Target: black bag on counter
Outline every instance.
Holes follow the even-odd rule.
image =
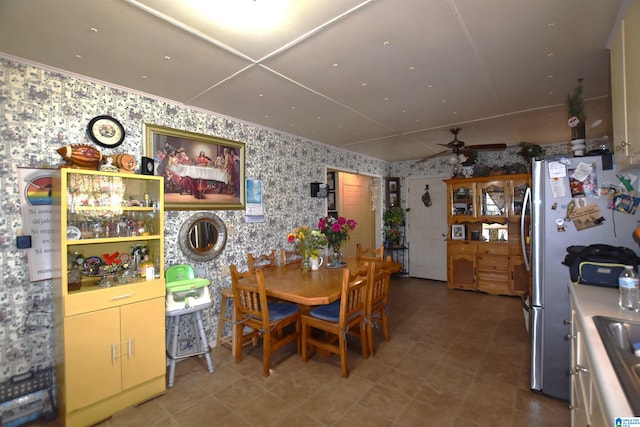
[[[567,255],[562,263],[570,268],[570,277],[572,282],[590,285],[616,288],[618,285],[618,277],[624,269],[625,265],[631,265],[637,270],[640,259],[633,250],[625,247],[616,247],[605,244],[596,244],[587,246],[571,246],[567,248]]]

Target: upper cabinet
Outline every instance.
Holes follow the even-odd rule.
[[[475,211],[475,183],[469,180],[448,180],[448,201],[450,222],[460,223],[473,220],[476,216]]]
[[[611,81],[614,149],[616,162],[621,170],[640,163],[640,122],[638,118],[640,111],[640,2],[632,1],[618,29],[611,47],[610,59],[611,63]]]
[[[527,174],[455,179],[446,180],[448,187],[449,222],[458,224],[468,222],[518,222],[522,212],[525,192],[529,186],[530,178]]]
[[[529,175],[525,177],[516,179],[510,179],[509,182],[510,199],[508,216],[510,220],[519,219],[523,213],[524,205],[524,200],[527,189],[530,187],[530,182]],[[528,207],[526,213],[524,214],[529,214]]]
[[[478,183],[478,194],[480,198],[480,218],[484,221],[491,221],[504,219],[507,217],[506,204],[505,204],[507,189],[507,181],[503,180],[491,180],[493,181],[481,182]]]

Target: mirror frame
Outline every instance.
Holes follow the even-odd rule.
[[[213,213],[207,212],[201,212],[192,215],[183,223],[180,229],[178,237],[178,242],[183,254],[193,260],[202,262],[211,260],[218,256],[225,247],[227,239],[227,230],[225,224],[220,217]],[[214,246],[207,251],[201,251],[193,247],[190,242],[190,235],[194,228],[194,226],[201,222],[210,222],[216,230],[218,234],[217,240]]]

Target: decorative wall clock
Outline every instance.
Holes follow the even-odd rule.
[[[97,116],[90,120],[87,129],[88,137],[95,143],[106,148],[115,148],[123,143],[125,136],[125,132],[121,123],[113,117],[103,115],[101,116]]]

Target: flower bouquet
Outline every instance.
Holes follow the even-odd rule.
[[[327,238],[323,233],[318,230],[312,230],[307,226],[300,226],[293,232],[288,234],[287,238],[287,242],[295,244],[296,250],[303,259],[302,267],[306,272],[309,268],[309,258],[315,256],[319,256],[322,254],[322,250],[327,244]]]
[[[355,228],[357,224],[352,218],[348,220],[342,216],[337,218],[330,216],[320,218],[318,224],[318,228],[327,238],[328,244],[332,249],[332,258],[330,266],[335,267],[342,265],[340,247],[343,242],[349,238],[349,232]]]

